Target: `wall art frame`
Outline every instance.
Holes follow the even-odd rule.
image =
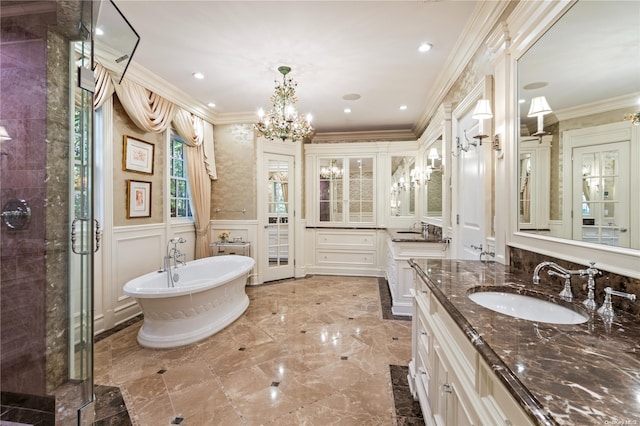
[[[127,218],[140,218],[151,217],[151,200],[152,202],[151,193],[152,183],[147,181],[127,180]]]
[[[124,135],[123,152],[123,170],[131,172],[153,175],[154,169],[154,144],[126,135]]]

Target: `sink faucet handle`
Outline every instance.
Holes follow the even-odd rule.
[[[601,307],[597,311],[598,313],[609,321],[613,319],[614,313],[612,305],[611,296],[613,295],[626,298],[631,301],[636,301],[636,295],[634,294],[617,291],[613,290],[611,287],[607,287],[604,289],[605,293],[605,297],[604,302]]]

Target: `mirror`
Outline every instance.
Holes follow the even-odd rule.
[[[580,0],[570,7],[567,11],[517,62],[517,77],[520,129],[518,163],[519,189],[518,206],[520,231],[596,244],[640,249],[640,226],[632,211],[633,206],[639,204],[640,184],[638,145],[640,127],[625,118],[640,111],[640,28],[638,21],[640,2],[616,1],[599,2]]]
[[[443,149],[442,138],[441,136],[428,147],[424,153],[423,159],[423,163],[425,171],[424,176],[424,210],[428,219],[442,219],[442,203],[443,199],[442,194],[443,181],[442,164],[442,159]]]
[[[417,179],[415,163],[415,156],[391,156],[391,183],[390,210],[391,216],[413,216],[415,212],[415,191],[417,183]]]

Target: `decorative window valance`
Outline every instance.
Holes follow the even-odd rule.
[[[189,146],[195,147],[203,144],[203,162],[210,179],[217,179],[214,154],[213,126],[199,117],[179,107],[175,104],[138,84],[123,78],[119,85],[114,80],[109,71],[98,62],[94,71],[96,83],[94,98],[94,109],[98,108],[115,92],[127,114],[138,128],[146,132],[159,133],[165,131],[172,125]]]

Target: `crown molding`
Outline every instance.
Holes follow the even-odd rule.
[[[498,2],[478,2],[471,19],[454,47],[445,67],[439,75],[434,85],[437,90],[431,93],[424,105],[423,112],[414,125],[413,130],[416,135],[422,134],[426,128],[431,117],[442,102],[446,95],[462,73],[464,69],[475,54],[493,28],[510,2],[496,1]]]
[[[632,107],[639,109],[638,100],[640,97],[640,92],[617,97],[603,100],[599,100],[594,102],[560,110],[554,110],[553,112],[559,122],[560,121],[567,120],[610,111],[623,108]],[[621,122],[623,118],[621,117]]]
[[[345,132],[332,132],[316,133],[310,142],[314,144],[325,143],[341,143],[391,141],[412,141],[416,140],[416,136],[411,129],[406,129],[404,130],[363,131]]]

